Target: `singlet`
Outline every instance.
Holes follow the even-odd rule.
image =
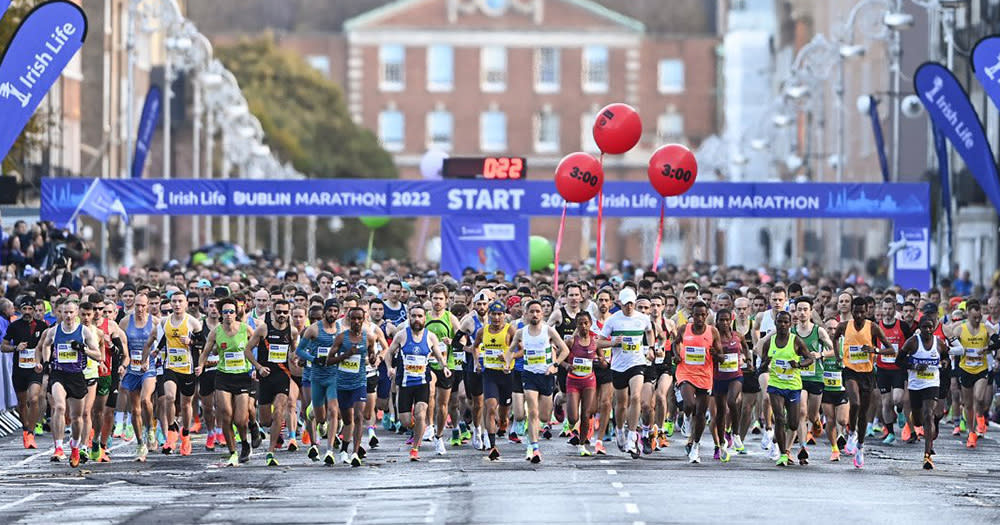
[[[892,326],[885,325],[881,320],[879,325],[887,339],[892,345],[895,352],[891,355],[884,355],[878,354],[876,357],[877,368],[889,370],[898,370],[899,366],[895,363],[899,349],[905,342],[906,338],[902,328],[902,323],[899,321],[894,322]]]
[[[571,317],[565,306],[560,306],[561,321],[555,328],[560,337],[565,338],[572,335],[576,328],[576,324],[575,317]]]
[[[384,318],[395,325],[398,325],[407,319],[407,312],[405,304],[401,303],[398,309],[391,308],[386,301],[384,304]]]
[[[247,374],[251,369],[251,364],[246,358],[244,352],[249,339],[249,327],[244,323],[240,322],[236,334],[232,335],[227,334],[222,324],[216,328],[215,339],[216,349],[220,356],[217,368],[218,373],[237,374]]]
[[[129,314],[125,332],[127,340],[128,349],[131,362],[127,373],[135,375],[138,374],[143,374],[141,363],[144,345],[149,338],[155,324],[152,317],[148,315],[145,325],[141,327],[136,326],[135,314]],[[152,370],[154,367],[152,355],[148,359],[149,363],[148,370]]]
[[[362,328],[360,342],[354,342],[350,341],[350,331],[342,332],[343,337],[338,353],[346,354],[352,346],[355,347],[355,354],[337,364],[337,389],[342,390],[354,390],[363,387],[366,382],[367,353],[368,345],[368,332]]]
[[[757,369],[760,363],[760,359],[755,352],[750,351],[751,361],[743,363],[743,371],[744,375],[753,376],[757,376]],[[752,349],[752,343],[753,323],[752,319],[748,321],[746,331],[742,334],[746,349]],[[739,331],[734,318],[733,329],[735,331]]]
[[[164,322],[164,326],[166,341],[166,353],[165,368],[183,374],[189,374],[193,373],[194,361],[189,345],[181,342],[181,337],[189,337],[190,331],[187,314],[179,326],[175,326],[172,321],[172,316],[167,318]]]
[[[645,365],[647,361],[643,345],[643,338],[647,330],[652,330],[652,326],[648,316],[634,311],[632,316],[627,316],[621,310],[612,315],[605,323],[602,330],[602,335],[607,338],[622,337],[622,343],[611,348],[611,371],[623,372],[632,367]],[[711,368],[709,367],[709,377]]]
[[[377,355],[382,353],[384,349],[380,343],[376,331],[382,330],[379,326],[366,320],[363,328],[374,341],[373,349],[376,354]],[[366,376],[370,378],[378,375],[379,371],[379,367],[372,367],[370,366],[366,368]]]
[[[553,363],[553,354],[548,330],[548,326],[544,323],[539,323],[540,335],[530,335],[530,325],[521,328],[521,339],[524,350],[524,371],[539,374],[545,374]]]
[[[926,348],[919,334],[912,336],[917,339],[917,350],[909,356],[909,360],[911,367],[908,371],[908,390],[921,390],[929,388],[938,388],[940,384],[940,354],[938,348],[938,338],[932,335],[932,343],[930,348]],[[925,371],[917,371],[915,367],[921,364],[928,366]]]
[[[519,357],[514,357],[512,365],[512,369],[519,372],[524,370],[525,366],[525,356]],[[517,322],[511,321],[512,330],[518,331],[526,327],[523,318],[516,321]],[[516,349],[511,349],[512,354]],[[523,341],[522,346],[523,348]]]
[[[109,344],[104,342],[104,338],[102,335],[101,339],[101,343],[104,353],[104,358],[105,370],[102,374],[99,369],[99,377],[107,377],[111,376],[113,370],[118,369],[114,366],[114,357],[116,353],[113,341]],[[101,324],[97,327],[101,333],[110,336],[110,319],[104,318]]]
[[[577,337],[573,336],[570,347],[569,362],[571,365],[571,373],[574,377],[587,378],[593,375],[594,363],[597,358],[596,343],[596,335],[591,333],[589,345],[585,347],[580,344]]]
[[[841,342],[839,340],[835,345],[833,356],[822,358],[822,367],[823,371],[822,376],[824,391],[837,392],[842,392],[846,390],[843,385],[842,368],[843,370],[842,360],[843,350]]]
[[[797,325],[792,327],[791,332],[802,340],[809,352],[822,354],[822,348],[819,338],[819,327],[813,322],[813,327],[809,334],[805,335],[797,333]],[[823,381],[823,362],[821,358],[817,358],[810,365],[799,370],[799,374],[802,381],[815,382],[819,382]]]
[[[22,342],[28,343],[25,349],[17,352],[16,360],[18,369],[33,369],[35,365],[36,353],[36,347],[43,333],[47,326],[44,322],[31,318],[29,319],[21,318],[10,325],[4,339],[10,342],[12,346],[16,346]],[[26,325],[24,330],[20,332],[16,332],[16,325],[22,325]],[[19,337],[22,333],[25,337]]]
[[[771,337],[767,354],[770,359],[769,368],[769,377],[768,386],[785,390],[802,390],[802,382],[799,369],[790,367],[791,362],[798,362],[800,357],[795,350],[794,343],[796,336],[790,333],[784,346],[777,347],[777,333]]]
[[[714,380],[728,380],[742,376],[742,372],[740,368],[740,359],[743,349],[741,341],[737,333],[731,332],[730,337],[721,339],[721,344],[723,351],[723,361],[715,363]]]
[[[859,330],[855,329],[855,320],[848,321],[844,335],[844,351],[843,362],[847,369],[862,373],[868,373],[873,371],[873,355],[863,350],[863,346],[873,346],[871,331],[872,322],[867,319],[863,321],[863,327]]]
[[[958,366],[963,370],[971,374],[978,374],[987,370],[987,362],[985,358],[985,354],[989,341],[989,333],[984,323],[980,323],[979,329],[974,335],[970,330],[968,321],[962,323],[959,336],[959,341],[965,350],[964,354],[960,357]]]
[[[205,367],[203,372],[216,371],[219,360],[219,356],[216,352],[206,357]],[[203,318],[202,325],[201,338],[207,342],[207,338],[212,329],[209,325],[207,321]],[[200,343],[197,354],[200,354],[204,349],[204,343]]]
[[[317,335],[312,344],[313,356],[312,377],[314,382],[318,376],[325,374],[328,375],[336,373],[337,365],[326,366],[326,362],[327,358],[330,353],[336,334],[327,332],[326,329],[327,325],[325,320],[321,320],[318,326]]]
[[[427,331],[422,331],[422,339],[416,343],[411,327],[406,327],[406,343],[400,346],[400,359],[397,371],[397,383],[402,387],[422,386],[428,382],[427,371],[427,366],[430,350],[427,340]]]
[[[478,314],[474,310],[471,314],[474,328],[469,340],[470,345],[473,342],[475,337],[484,326]],[[474,365],[471,358],[471,354],[467,352],[462,352],[466,354],[461,359],[465,359],[463,369],[465,372],[470,372],[474,371]],[[480,363],[482,363],[482,356],[480,356]]]
[[[53,348],[51,358],[51,365],[52,369],[68,373],[82,373],[86,365],[87,357],[85,351],[78,351],[72,348],[72,342],[77,342],[84,343],[83,326],[79,322],[73,332],[64,333],[61,322],[56,326],[53,338]]]
[[[450,311],[445,310],[443,316],[437,317],[427,316],[427,321],[424,328],[435,334],[439,342],[438,347],[445,359],[449,368],[454,368],[455,360],[450,346],[443,342],[444,337],[450,339],[454,337],[454,330]],[[440,370],[440,366],[436,359],[429,362],[429,366],[433,369]]]
[[[482,343],[480,348],[481,360],[485,369],[496,370],[503,370],[504,366],[504,358],[503,354],[507,344],[507,335],[512,326],[506,322],[499,332],[492,332],[489,325],[482,327]]]
[[[265,323],[267,330],[266,336],[258,343],[257,352],[257,361],[270,369],[272,373],[281,373],[288,374],[287,361],[290,349],[291,341],[291,324],[282,329],[275,328],[270,320]]]
[[[759,337],[764,338],[769,333],[776,330],[776,326],[774,320],[774,308],[765,311],[760,314],[760,320]]]
[[[99,361],[88,356],[85,358],[86,364],[83,370],[84,378],[88,380],[93,380],[99,378]],[[106,355],[106,351],[103,348],[103,338],[98,337],[98,341],[99,348],[102,348],[102,353]],[[95,332],[99,329],[97,326],[92,325],[88,327]]]
[[[711,353],[712,343],[712,329],[710,325],[705,325],[703,333],[697,335],[693,331],[693,324],[686,324],[684,330],[680,352],[680,361],[676,370],[676,379],[678,383],[687,381],[697,388],[708,390],[712,389],[714,365]]]

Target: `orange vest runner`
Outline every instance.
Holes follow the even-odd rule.
[[[706,390],[711,390],[713,383],[713,377],[714,365],[711,353],[713,339],[711,326],[706,324],[703,334],[693,333],[691,324],[687,324],[683,336],[680,354],[681,360],[676,369],[676,379],[678,383],[686,381],[690,383],[695,387]]]
[[[872,323],[868,320],[864,321],[863,326],[860,330],[856,330],[854,320],[848,321],[844,336],[844,349],[843,362],[846,367],[856,372],[863,373],[872,372],[875,354],[866,352],[861,348],[864,346],[874,346],[871,332],[872,328]]]

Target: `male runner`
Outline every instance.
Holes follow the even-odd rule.
[[[218,354],[214,354],[206,359],[206,367],[198,377],[198,391],[199,401],[202,411],[203,426],[206,430],[206,450],[214,451],[216,445],[222,445],[226,442],[216,417],[214,388],[219,359]],[[198,338],[207,342],[208,334],[220,324],[220,316],[217,305],[218,298],[210,297],[206,299],[206,316],[202,324],[202,331]]]
[[[446,356],[449,370],[454,367],[454,354],[452,350],[452,340],[459,322],[447,308],[448,304],[448,291],[445,286],[438,284],[433,287],[430,292],[431,311],[426,315],[427,320],[426,325],[427,330],[435,334],[440,346],[439,350]],[[445,376],[442,368],[438,367],[436,362],[429,363],[431,372],[436,376],[434,398],[434,433],[433,442],[437,455],[445,455],[446,447],[442,436],[444,432],[448,415],[453,386],[452,382],[457,379],[453,375]],[[453,421],[454,432],[458,432],[459,428],[457,421]]]
[[[966,302],[967,319],[960,323],[954,323],[946,328],[946,335],[958,339],[964,351],[958,360],[958,378],[961,389],[961,397],[964,414],[969,433],[966,444],[967,448],[976,448],[980,434],[985,434],[987,427],[986,418],[993,395],[988,379],[988,359],[994,356],[996,349],[989,342],[996,331],[983,322],[981,303],[975,299],[971,299]]]
[[[894,426],[898,425],[901,431],[905,425],[904,405],[906,390],[907,371],[901,368],[896,361],[896,353],[910,335],[901,321],[896,319],[896,302],[894,298],[887,296],[880,302],[879,315],[880,319],[879,326],[892,346],[893,354],[878,354],[876,365],[876,375],[877,385],[881,395],[880,415],[887,432],[882,442],[887,445],[894,443],[896,439]]]
[[[375,340],[370,331],[365,330],[365,313],[362,308],[355,306],[348,310],[349,329],[339,333],[334,340],[331,348],[337,350],[327,355],[327,366],[337,366],[337,397],[341,418],[344,424],[341,445],[341,461],[356,467],[361,467],[361,438],[363,431],[364,406],[367,399],[367,368],[374,366],[376,361],[375,348]],[[354,447],[353,452],[349,458],[347,452],[353,441]]]
[[[930,470],[935,468],[931,457],[934,453],[933,444],[938,434],[938,425],[940,418],[935,410],[941,383],[940,369],[949,365],[947,354],[941,351],[946,346],[934,334],[936,319],[934,315],[925,315],[919,322],[919,332],[907,340],[899,349],[898,361],[907,369],[909,394],[914,424],[924,429],[924,450],[923,469]]]
[[[472,422],[473,427],[472,434],[473,448],[477,450],[485,450],[488,443],[488,437],[483,427],[484,397],[482,375],[480,368],[473,358],[474,349],[473,342],[483,327],[490,301],[490,293],[486,290],[481,290],[473,297],[472,310],[461,320],[461,328],[454,339],[460,341],[465,341],[464,350],[466,354],[464,373],[465,377],[466,395],[471,400]]]
[[[311,363],[310,372],[312,411],[317,425],[325,420],[328,424],[328,448],[323,460],[328,467],[333,465],[337,462],[334,454],[339,416],[339,406],[337,400],[337,376],[336,367],[327,364],[327,359],[333,346],[334,337],[338,334],[335,327],[339,309],[338,302],[334,299],[327,299],[324,304],[323,318],[319,322],[311,324],[302,335],[296,350],[296,355],[305,362]],[[319,436],[315,434],[312,438],[312,443],[307,456],[314,461],[319,457]]]
[[[132,424],[137,443],[136,461],[145,462],[150,447],[155,446],[155,434],[152,430],[154,413],[152,398],[156,384],[156,370],[152,358],[145,345],[155,332],[154,327],[158,324],[158,320],[150,314],[148,297],[144,292],[134,295],[133,311],[121,320],[119,325],[126,335],[130,360],[130,364],[121,382],[121,387],[128,395]]]
[[[18,402],[18,410],[22,424],[23,448],[28,449],[36,449],[34,429],[39,419],[43,374],[35,370],[36,358],[36,349],[44,331],[48,327],[45,321],[35,318],[34,303],[30,297],[24,297],[19,300],[21,317],[10,324],[3,339],[0,349],[4,352],[16,352],[15,364],[11,376],[13,386]]]
[[[616,433],[619,449],[629,453],[633,459],[638,459],[641,450],[640,435],[641,427],[639,419],[641,404],[641,394],[644,381],[644,370],[648,359],[652,357],[652,352],[643,345],[643,340],[654,342],[655,338],[652,325],[648,316],[636,311],[637,294],[631,287],[625,287],[620,292],[618,297],[621,308],[604,323],[602,334],[605,338],[611,338],[615,344],[611,350],[611,367],[615,395]]]
[[[833,345],[826,330],[813,322],[814,318],[813,301],[807,297],[799,297],[794,304],[794,315],[796,323],[791,332],[802,340],[813,359],[812,363],[802,367],[799,372],[803,388],[802,393],[803,402],[799,403],[800,411],[797,415],[789,412],[789,417],[798,417],[798,437],[800,444],[798,459],[800,464],[807,465],[809,457],[807,445],[815,444],[815,440],[821,433],[822,426],[820,412],[824,388],[823,383],[822,355],[826,349],[831,349]],[[807,424],[812,424],[812,429],[807,435]]]
[[[767,350],[762,359],[761,369],[767,369],[769,373],[768,393],[775,421],[775,441],[780,453],[776,466],[789,466],[789,449],[799,424],[801,392],[803,388],[800,370],[811,365],[814,359],[813,354],[801,339],[790,332],[793,317],[788,312],[781,310],[774,315],[775,332],[764,339],[762,344]],[[786,426],[791,433],[786,435]],[[808,458],[807,453],[803,461]]]
[[[498,407],[511,396],[511,384],[509,375],[512,367],[512,359],[509,353],[510,343],[515,330],[507,323],[505,306],[498,301],[490,304],[488,308],[488,324],[477,333],[472,349],[474,365],[477,373],[481,373],[485,406],[485,424],[489,449],[488,460],[499,461],[500,453],[496,446],[496,435],[499,424]]]
[[[653,435],[652,440],[654,449],[668,446],[666,430],[661,428],[666,420],[672,420],[670,396],[674,395],[673,382],[675,370],[675,364],[673,358],[672,343],[676,336],[677,328],[674,322],[665,314],[666,297],[661,293],[657,293],[651,299],[651,322],[653,326],[657,342],[654,348],[654,357],[651,367],[652,371],[651,375],[655,380],[655,390],[653,396]]]
[[[247,347],[257,349],[257,358],[269,371],[268,375],[260,377],[257,398],[259,405],[261,423],[270,428],[269,446],[265,459],[266,466],[279,466],[274,454],[278,447],[282,426],[285,420],[290,384],[289,362],[293,356],[289,350],[297,347],[298,332],[288,323],[291,307],[289,301],[279,300],[273,304],[271,314],[261,320],[248,340]]]
[[[676,371],[676,388],[680,389],[684,407],[685,419],[693,422],[686,446],[686,452],[690,463],[700,463],[700,440],[705,429],[708,400],[712,388],[714,362],[724,360],[724,354],[718,329],[707,324],[708,308],[707,304],[697,300],[692,307],[689,322],[679,327],[674,342],[674,355],[679,364]]]

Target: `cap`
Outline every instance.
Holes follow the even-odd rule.
[[[509,308],[521,302],[521,297],[517,295],[512,295],[514,296],[510,296],[507,300],[507,308]]]
[[[937,314],[939,310],[938,305],[935,303],[929,302],[925,304],[921,310],[922,313],[927,314]]]
[[[379,289],[375,286],[368,286],[366,290],[366,294],[369,295],[377,297],[379,296]]]
[[[332,307],[338,307],[338,309],[340,305],[339,303],[336,299],[330,298],[331,299],[327,299],[324,303],[324,310],[328,309]]]
[[[493,313],[495,312],[506,313],[506,308],[500,301],[496,301],[491,303],[488,308],[488,312]]]
[[[207,279],[200,279],[198,282],[197,287],[200,288],[212,288],[212,283]]]
[[[485,290],[476,294],[473,300],[474,302],[478,302],[488,300],[489,297]]]
[[[620,292],[618,297],[620,305],[624,305],[628,303],[635,303],[637,298],[635,291],[630,287],[624,287]]]

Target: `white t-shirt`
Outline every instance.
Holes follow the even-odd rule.
[[[649,317],[645,314],[634,311],[631,317],[625,315],[621,310],[611,316],[605,323],[601,334],[606,338],[623,337],[622,345],[612,347],[611,371],[622,372],[632,367],[648,364],[645,355],[645,347],[643,343],[643,338],[647,330],[651,331],[652,327]]]

